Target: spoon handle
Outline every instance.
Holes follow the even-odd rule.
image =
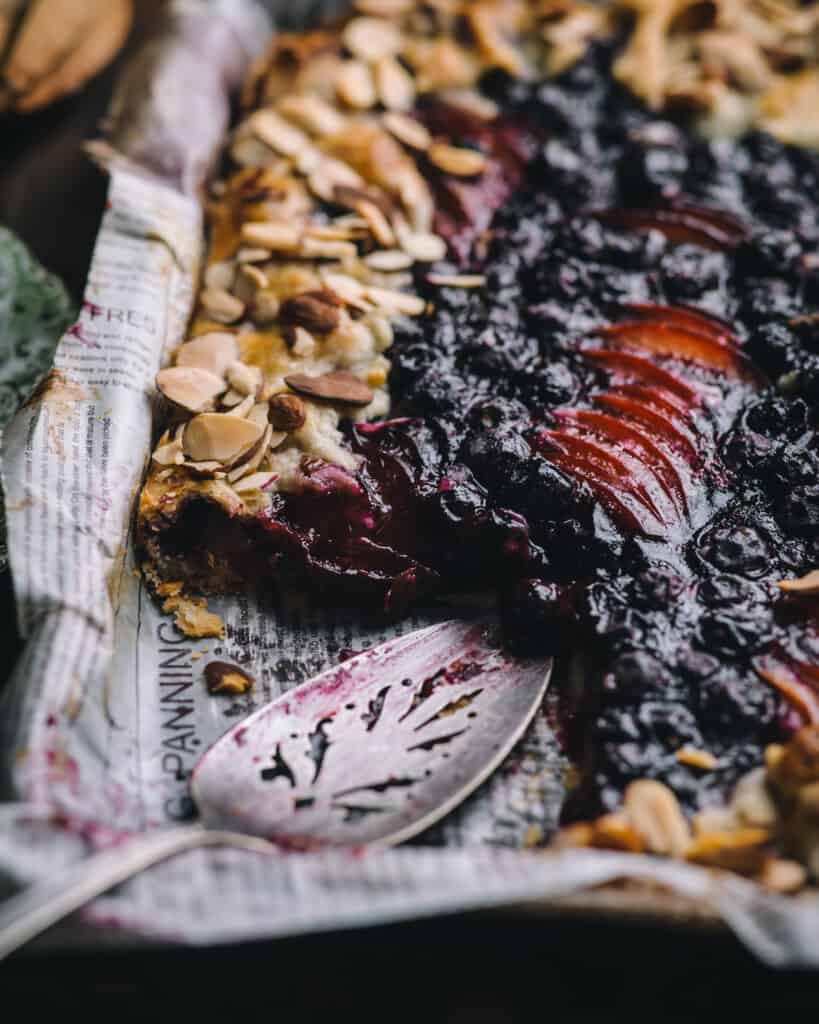
[[[101,851],[48,879],[24,890],[0,904],[0,961],[40,933],[103,893],[147,868],[181,852],[195,848],[213,846],[228,846],[256,852],[270,853],[271,846],[267,841],[234,832],[207,830],[199,825],[163,829],[135,836],[114,847]]]

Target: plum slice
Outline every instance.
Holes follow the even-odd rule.
[[[716,251],[734,248],[748,236],[747,228],[737,219],[725,213],[711,208],[691,205],[691,206],[644,208],[615,208],[593,211],[589,214],[603,223],[618,228],[647,231],[653,229],[659,231],[673,244],[693,244]]]
[[[667,306],[651,303],[628,303],[620,307],[633,320],[637,320],[670,324],[705,335],[716,342],[730,346],[738,345],[738,340],[731,326],[725,321],[713,315],[685,306]]]
[[[592,410],[581,410],[563,409],[555,411],[554,416],[561,423],[581,429],[593,435],[602,443],[630,452],[650,469],[682,513],[688,514],[687,492],[681,476],[670,457],[639,427],[613,416]]]
[[[539,432],[538,440],[548,453],[550,444],[561,450],[580,467],[592,470],[599,475],[602,480],[629,493],[643,504],[658,520],[665,522],[666,518],[646,484],[653,479],[644,466],[634,465],[634,457],[627,454],[628,463],[619,455],[592,441],[569,433],[547,429]],[[638,473],[647,479],[641,480]]]
[[[732,377],[751,380],[757,378],[758,374],[749,359],[741,351],[696,330],[669,322],[632,320],[610,325],[600,329],[598,333],[609,344],[617,348],[634,349],[658,356],[679,359]]]
[[[690,406],[698,406],[701,402],[700,397],[694,389],[676,376],[643,357],[624,352],[605,349],[582,349],[582,356],[600,366],[613,376],[623,381],[637,381],[652,385],[657,385],[680,397]]]
[[[667,390],[662,388],[639,384],[622,384],[610,389],[608,393],[622,395],[636,400],[666,413],[673,419],[680,421],[681,425],[687,425],[691,423],[690,411],[678,397]]]
[[[695,465],[698,460],[698,452],[690,437],[679,428],[669,421],[667,416],[632,398],[611,393],[602,393],[592,397],[593,403],[606,411],[633,421],[647,428],[654,436],[663,440],[683,455],[690,464]]]

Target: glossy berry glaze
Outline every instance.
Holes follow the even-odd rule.
[[[646,112],[610,83],[607,52],[600,48],[556,81],[529,86],[497,76],[485,85],[505,114],[493,130],[437,106],[421,112],[430,124],[494,157],[491,171],[476,183],[438,182],[439,227],[451,240],[459,262],[446,270],[486,274],[485,289],[431,286],[420,271],[416,285],[435,307],[434,314],[400,327],[392,354],[395,420],[355,428],[351,441],[367,461],[344,495],[330,487],[336,525],[309,555],[327,578],[340,578],[396,609],[429,587],[497,589],[510,644],[523,652],[582,652],[583,692],[564,694],[562,731],[584,779],[567,803],[567,818],[616,806],[627,782],[640,777],[662,778],[689,808],[717,801],[738,776],[760,762],[762,746],[819,714],[819,646],[814,598],[785,598],[774,584],[819,566],[819,456],[812,424],[819,400],[819,323],[808,316],[819,298],[819,157],[756,134],[739,142],[707,142]],[[291,503],[278,514],[303,538],[315,509]],[[688,766],[676,757],[683,747],[708,752],[718,760],[714,770]]]

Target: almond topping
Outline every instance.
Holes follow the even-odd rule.
[[[407,70],[392,56],[381,58],[373,68],[376,89],[382,105],[388,110],[405,111],[412,107],[415,99],[415,85],[414,80]]]
[[[327,289],[316,289],[293,296],[282,303],[279,315],[280,322],[285,325],[300,326],[314,334],[328,334],[337,328],[340,322],[339,301],[335,295]]]
[[[688,848],[685,855],[687,860],[707,866],[717,867],[745,874],[754,874],[762,869],[768,855],[767,847],[771,840],[770,830],[750,827],[729,831],[706,833],[697,837]]]
[[[278,474],[269,470],[252,473],[240,479],[232,485],[234,490],[240,494],[244,494],[254,491],[264,491],[272,485],[278,478]]]
[[[794,861],[777,857],[767,857],[762,868],[755,877],[756,882],[764,887],[778,893],[792,893],[797,892],[804,887],[807,881],[807,872],[802,865]]]
[[[369,298],[379,309],[388,314],[420,315],[426,310],[426,302],[418,296],[391,290],[372,287],[367,287],[365,291],[365,297]]]
[[[435,262],[445,258],[447,251],[447,245],[443,238],[437,235],[429,233],[402,232],[399,241],[404,251],[420,262]]]
[[[342,43],[353,56],[365,62],[373,62],[396,54],[401,47],[402,39],[399,29],[393,24],[380,18],[363,16],[351,19],[342,33]]]
[[[306,411],[304,403],[297,395],[284,393],[280,393],[271,397],[269,404],[269,421],[275,430],[286,431],[293,431],[304,425],[306,418]]]
[[[364,257],[364,263],[373,270],[389,273],[406,269],[412,265],[414,261],[412,256],[406,252],[398,249],[376,250]]]
[[[481,153],[475,150],[434,141],[426,152],[432,163],[445,173],[461,177],[472,177],[480,174],[486,169],[487,163],[486,157]]]
[[[241,317],[245,310],[245,304],[225,290],[213,288],[205,288],[200,294],[200,302],[204,313],[209,319],[226,324],[233,323]]]
[[[226,385],[223,379],[207,370],[196,367],[184,367],[176,366],[160,370],[156,377],[156,384],[161,393],[175,404],[191,412],[197,413],[212,408],[216,398],[226,390]]]
[[[415,0],[356,0],[354,6],[360,13],[384,18],[393,17],[409,12],[415,5]]]
[[[279,103],[279,110],[287,117],[295,121],[310,134],[318,136],[333,135],[343,130],[345,123],[345,117],[318,96],[307,94],[286,96]]]
[[[183,436],[183,448],[187,456],[197,462],[214,460],[226,465],[234,461],[262,438],[263,428],[254,422],[229,414],[208,412],[196,416],[186,425]]]
[[[398,112],[386,112],[381,119],[382,126],[401,143],[410,148],[422,151],[426,151],[432,143],[432,139],[426,127],[419,121],[409,115]]]
[[[285,382],[292,390],[311,397],[331,401],[336,401],[357,406],[364,406],[372,402],[373,392],[362,380],[347,371],[336,371],[316,376],[304,374],[293,374],[284,378]]]
[[[248,118],[246,125],[252,133],[266,145],[283,156],[292,157],[296,155],[308,145],[308,140],[304,133],[271,109],[263,109],[257,111]]]
[[[351,60],[343,62],[336,77],[335,85],[339,98],[348,106],[357,109],[368,109],[375,105],[376,101],[375,87],[370,69],[366,64],[356,60]]]
[[[229,290],[232,288],[235,277],[235,266],[230,262],[223,261],[211,264],[206,269],[204,273],[204,284],[208,289]]]
[[[654,780],[642,779],[631,783],[625,791],[623,808],[632,826],[652,853],[679,856],[684,854],[691,841],[690,829],[681,811],[676,797],[668,787]]]
[[[238,361],[230,365],[227,370],[227,379],[233,389],[245,396],[255,396],[261,388],[262,380],[261,370],[255,366],[250,366]]]
[[[229,364],[238,358],[238,347],[235,335],[225,332],[210,332],[191,339],[180,346],[175,355],[176,366],[197,367],[210,371],[219,376],[223,376]]]
[[[177,464],[183,460],[182,446],[179,438],[156,447],[152,455],[152,459],[157,465],[164,466],[172,466]]]
[[[258,247],[277,251],[294,249],[298,247],[301,237],[301,229],[291,224],[270,221],[272,222],[251,222],[243,224],[241,230],[242,241],[253,247]]]
[[[678,750],[675,755],[676,759],[679,763],[706,771],[714,770],[719,764],[718,759],[710,752],[694,748],[689,748],[685,747]]]
[[[254,680],[250,675],[237,665],[221,661],[212,661],[205,667],[204,674],[208,692],[212,694],[221,694],[236,695],[244,693],[251,689],[254,684]]]
[[[389,247],[395,244],[395,235],[387,219],[376,204],[366,199],[356,201],[354,209],[367,221],[370,230],[378,243],[383,246]]]
[[[260,324],[265,324],[272,323],[278,316],[280,305],[277,295],[272,291],[267,289],[262,291],[257,292],[254,298],[251,313],[253,320]]]
[[[811,595],[819,593],[819,568],[809,572],[800,578],[794,579],[787,579],[777,582],[779,589],[787,593],[791,593]]]
[[[427,281],[431,284],[444,287],[471,288],[479,288],[485,286],[486,280],[485,275],[462,275],[428,274]]]

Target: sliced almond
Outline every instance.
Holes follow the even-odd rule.
[[[496,5],[490,2],[480,2],[468,6],[465,13],[471,29],[483,55],[491,65],[502,69],[514,78],[524,77],[527,72],[527,65],[520,50],[507,39],[503,32]]]
[[[239,279],[244,279],[250,284],[253,292],[267,288],[269,284],[267,276],[259,267],[250,262],[241,265],[238,272]]]
[[[272,429],[265,419],[261,424],[264,431],[260,444],[252,446],[248,457],[240,461],[227,475],[228,482],[233,483],[256,470],[267,454],[273,434]]]
[[[226,324],[235,323],[244,313],[246,304],[225,290],[213,288],[205,288],[200,294],[200,303],[203,311],[209,319]]]
[[[227,379],[233,389],[243,395],[248,396],[254,396],[259,392],[262,382],[262,372],[257,366],[250,366],[237,360],[229,366],[226,373]]]
[[[152,461],[161,466],[170,466],[178,464],[179,460],[182,455],[182,446],[179,438],[158,446],[152,454]]]
[[[370,299],[380,310],[389,314],[421,315],[426,310],[426,302],[418,296],[402,292],[368,286],[365,290],[365,297]]]
[[[387,249],[385,250],[377,250],[364,257],[364,263],[373,270],[388,273],[406,269],[412,265],[414,261],[412,256],[400,249]]]
[[[266,108],[254,112],[245,123],[254,136],[276,152],[284,156],[293,157],[308,145],[308,140],[303,132],[273,110]]]
[[[269,324],[277,319],[280,307],[280,302],[277,295],[271,290],[266,289],[256,293],[251,310],[251,315],[254,321],[260,324]]]
[[[190,420],[185,428],[182,441],[185,454],[195,462],[216,461],[227,466],[262,438],[264,430],[259,424],[233,415],[222,413],[203,413]]]
[[[714,755],[707,751],[702,750],[695,748],[685,747],[678,750],[675,755],[676,759],[679,763],[705,771],[711,771],[717,768],[719,764],[718,760]]]
[[[279,314],[280,322],[285,325],[300,326],[314,334],[327,334],[336,329],[340,321],[339,301],[335,294],[327,289],[315,289],[291,297],[282,303]]]
[[[429,160],[438,168],[448,174],[460,177],[472,177],[480,174],[486,169],[487,159],[482,153],[469,148],[453,146],[447,143],[439,142],[433,142],[428,148],[427,153]]]
[[[245,494],[254,491],[266,491],[278,478],[278,474],[269,470],[254,473],[244,476],[232,485],[234,490],[240,494]]]
[[[377,205],[367,199],[361,199],[355,203],[355,209],[367,222],[371,232],[378,243],[386,248],[395,245],[395,235],[389,222]]]
[[[317,342],[311,333],[301,326],[296,326],[293,331],[293,335],[292,339],[288,339],[288,343],[293,354],[303,358],[309,358],[315,354],[317,347]]]
[[[442,90],[439,96],[445,104],[466,112],[481,120],[488,121],[494,120],[499,115],[499,107],[495,102],[473,89],[461,88],[463,89],[454,89]]]
[[[366,302],[364,286],[356,279],[348,275],[329,272],[322,273],[322,279],[327,287],[332,291],[346,304],[362,311],[366,311],[372,307]]]
[[[209,265],[206,269],[204,275],[204,283],[207,288],[229,291],[232,287],[235,279],[236,271],[236,267],[232,262],[226,261],[220,261]]]
[[[263,426],[267,426],[269,419],[269,404],[266,400],[261,402],[256,402],[246,418]]]
[[[355,259],[357,255],[356,246],[350,242],[324,239],[312,237],[304,237],[301,242],[299,253],[303,257],[313,259],[326,259],[337,260],[343,263],[349,262]]]
[[[411,109],[415,100],[415,83],[411,74],[392,56],[386,56],[377,61],[373,69],[376,90],[380,101],[387,110],[404,111]]]
[[[796,861],[775,857],[767,857],[761,869],[755,877],[756,882],[766,888],[777,893],[795,893],[802,889],[807,883],[807,873],[804,867]]]
[[[401,32],[395,24],[381,18],[361,16],[350,19],[342,34],[342,43],[353,57],[365,62],[374,62],[398,53],[402,44]]]
[[[196,367],[210,371],[218,376],[223,376],[229,364],[239,358],[238,346],[235,335],[225,332],[209,332],[187,341],[176,351],[175,360],[177,366]]]
[[[778,588],[787,593],[811,595],[819,593],[819,569],[811,571],[799,578],[782,580],[777,583]]]
[[[207,370],[196,367],[187,367],[175,366],[160,370],[156,377],[156,384],[161,393],[173,403],[191,412],[197,413],[213,407],[216,398],[226,390],[226,385],[223,379]]]
[[[185,469],[195,476],[210,479],[223,479],[225,476],[224,468],[220,462],[212,460],[206,460],[204,461],[187,461],[184,463]]]
[[[278,105],[280,112],[290,119],[297,122],[301,127],[312,135],[318,136],[333,135],[343,130],[346,120],[342,114],[318,96],[310,94],[294,94],[283,98]]]
[[[412,149],[426,151],[432,142],[432,138],[424,125],[419,121],[403,113],[395,111],[384,113],[380,123],[400,142]]]
[[[256,248],[244,247],[237,250],[236,257],[237,262],[241,264],[249,263],[263,263],[270,260],[271,254],[270,250],[262,248]]]
[[[444,259],[447,253],[447,246],[445,240],[439,236],[431,233],[411,232],[401,232],[399,236],[399,241],[403,250],[413,257],[413,259],[422,262],[434,262]]]
[[[394,17],[410,11],[415,5],[415,0],[355,0],[354,8],[361,13],[385,18]]]
[[[231,389],[221,397],[220,404],[225,408],[232,409],[239,405],[246,397],[239,392]]]
[[[227,414],[228,415],[241,418],[245,418],[253,408],[255,403],[254,395],[249,395],[243,397],[241,402],[232,407]]]
[[[717,867],[745,874],[754,874],[762,869],[768,856],[768,848],[772,838],[771,832],[766,829],[746,827],[724,832],[714,832],[701,834],[691,843],[685,854],[687,860],[706,866]]]
[[[365,184],[363,178],[348,164],[343,161],[333,158],[324,158],[317,168],[308,176],[308,185],[313,194],[327,203],[334,199],[335,189],[339,186],[361,188]]]
[[[343,62],[336,76],[335,85],[337,93],[342,102],[355,109],[368,109],[375,105],[377,98],[372,73],[367,64],[357,60],[349,60]]]
[[[302,232],[299,226],[275,221],[267,222],[251,222],[243,224],[241,228],[241,238],[247,245],[276,251],[291,250],[298,248]]]
[[[316,376],[304,374],[292,374],[284,378],[286,384],[294,391],[315,398],[358,406],[368,405],[372,401],[373,392],[361,379],[345,371],[335,371]]]
[[[231,157],[235,163],[241,167],[256,167],[275,166],[280,159],[275,152],[254,136],[248,134],[237,136],[230,149]]]
[[[437,286],[446,287],[467,288],[467,289],[484,287],[486,283],[486,279],[484,275],[466,275],[428,274],[426,279],[429,283]]]
[[[654,780],[643,779],[630,783],[625,792],[623,809],[633,827],[640,836],[650,852],[678,857],[684,855],[691,841],[691,831],[683,815],[676,797],[668,787]]]
[[[306,418],[306,409],[303,401],[297,394],[279,393],[270,399],[268,405],[268,417],[273,428],[278,431],[294,431],[304,425]]]

